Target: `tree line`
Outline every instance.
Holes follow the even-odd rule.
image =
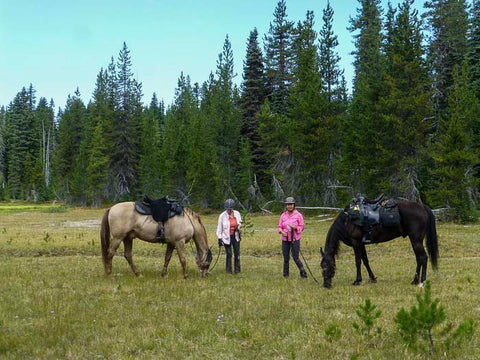
[[[304,205],[342,206],[357,192],[373,198],[382,192],[391,197],[427,202],[430,206],[446,208],[451,219],[465,221],[473,219],[478,208],[480,171],[480,0],[429,0],[424,3],[424,13],[420,16],[411,0],[383,9],[379,0],[359,0],[356,16],[350,19],[350,30],[354,40],[354,79],[349,93],[337,50],[338,40],[333,28],[334,11],[329,2],[324,9],[318,27],[313,10],[296,23],[288,18],[286,0],[279,0],[275,8],[268,32],[261,37],[255,27],[248,36],[241,85],[235,85],[232,47],[227,34],[213,73],[205,82],[192,84],[189,76],[182,73],[179,78],[173,102],[167,105],[154,93],[148,105],[143,104],[142,84],[133,78],[130,51],[125,43],[116,58],[98,73],[92,98],[87,105],[80,98],[79,90],[68,96],[65,107],[55,114],[55,104],[42,97],[37,101],[34,86],[24,87],[7,106],[0,109],[0,199],[59,200],[74,204],[97,206],[116,201],[137,199],[145,193],[153,197],[168,195],[187,205],[199,208],[219,208],[225,198],[235,198],[244,209],[254,211],[271,202],[292,194]]]

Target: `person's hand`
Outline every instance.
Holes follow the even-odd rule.
[[[283,231],[282,230],[281,235],[286,237],[287,235],[287,233]]]
[[[223,242],[222,239],[219,238],[218,241],[218,245],[219,247],[223,246]]]

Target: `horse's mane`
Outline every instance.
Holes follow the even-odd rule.
[[[189,215],[190,215],[196,219],[203,227],[204,225],[200,217],[197,213],[192,210],[188,208],[184,208],[184,209],[188,214]]]
[[[338,215],[331,226],[327,234],[325,246],[325,251],[335,257],[338,253],[339,248],[340,244],[340,241],[348,241],[347,230],[346,232],[345,224],[347,215],[342,210]]]

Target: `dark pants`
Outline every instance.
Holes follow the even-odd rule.
[[[283,272],[283,276],[285,277],[289,276],[289,271],[290,251],[291,251],[293,259],[297,266],[300,271],[300,275],[305,278],[307,275],[302,263],[299,258],[300,248],[300,239],[295,241],[282,241],[282,250],[284,261]]]
[[[240,273],[241,269],[240,264],[240,242],[236,241],[235,236],[233,235],[231,236],[230,237],[230,244],[225,244],[226,256],[226,270],[228,273],[232,273],[232,248],[233,246],[234,262],[234,272],[236,273]]]

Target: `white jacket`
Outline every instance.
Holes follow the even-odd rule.
[[[216,233],[217,235],[217,239],[221,239],[226,244],[230,244],[230,225],[229,216],[226,210],[219,215],[217,229]],[[233,214],[237,221],[238,229],[240,229],[242,220],[241,216],[239,212],[233,209]],[[235,232],[236,241],[240,241],[239,233]]]

